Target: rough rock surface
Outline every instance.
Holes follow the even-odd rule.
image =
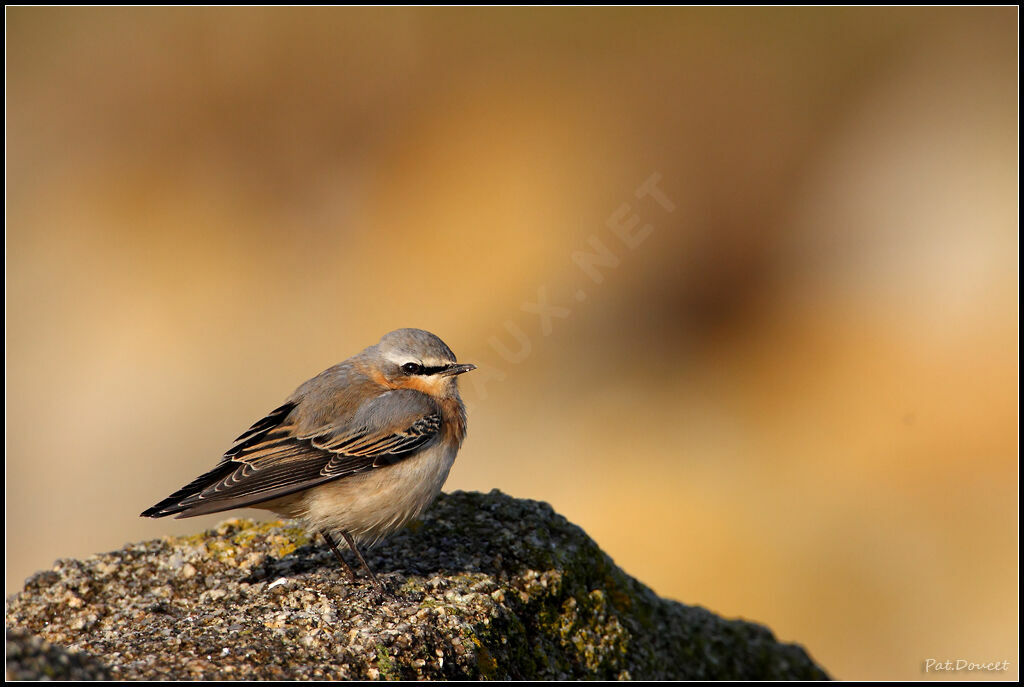
[[[8,629],[6,631],[6,675],[8,680],[38,680],[42,679],[75,681],[82,680],[109,680],[110,675],[103,665],[91,656],[70,651],[53,645],[23,629]]]
[[[85,675],[118,679],[391,679],[454,678],[813,679],[828,677],[799,646],[777,642],[767,628],[743,621],[722,619],[703,609],[663,599],[619,569],[585,533],[542,503],[516,499],[496,492],[444,494],[419,523],[393,535],[366,556],[394,597],[380,597],[363,577],[351,584],[329,551],[294,524],[232,520],[197,536],[149,541],[83,560],[63,560],[27,580],[25,589],[7,600],[8,636],[8,678]]]

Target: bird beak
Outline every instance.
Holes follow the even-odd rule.
[[[443,376],[454,376],[476,369],[476,366],[472,364],[453,364],[446,368],[441,374]]]

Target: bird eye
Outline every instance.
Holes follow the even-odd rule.
[[[417,363],[411,362],[402,365],[401,369],[407,374],[420,374],[423,370],[423,366]]]

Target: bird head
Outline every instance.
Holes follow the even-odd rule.
[[[404,388],[417,390],[437,398],[447,398],[457,395],[457,376],[477,368],[474,364],[458,364],[455,355],[443,341],[432,333],[420,329],[406,328],[389,332],[374,346],[367,350],[373,376],[378,383],[391,388]]]

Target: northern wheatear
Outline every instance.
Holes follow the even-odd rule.
[[[319,532],[354,580],[355,574],[342,557],[330,532],[339,532],[368,571],[377,590],[382,588],[357,547],[357,542],[371,544],[415,518],[439,495],[466,432],[466,411],[457,389],[457,376],[476,367],[471,364],[458,364],[452,351],[436,336],[420,329],[400,329],[386,334],[380,342],[305,382],[285,402],[239,436],[217,466],[142,513],[142,517],[190,517],[244,507],[267,509],[290,518],[299,518]]]

